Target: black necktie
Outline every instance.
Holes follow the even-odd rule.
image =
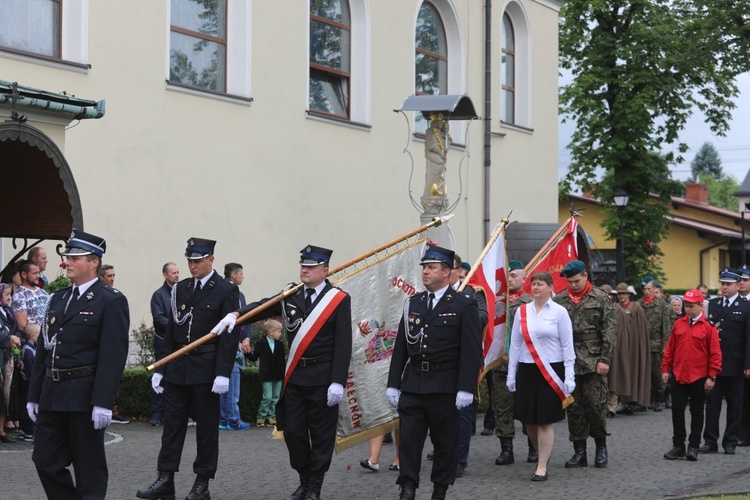
[[[305,308],[307,312],[311,307],[312,301],[312,296],[314,292],[315,294],[315,289],[309,288],[307,288],[306,291],[305,304]]]
[[[429,293],[428,312],[429,313],[433,310],[434,304],[435,294],[433,293]]]
[[[72,296],[65,309],[65,313],[67,313],[67,310],[73,302],[75,302],[79,297],[79,290],[78,286],[73,288]]]
[[[724,308],[728,308],[729,306],[729,299],[725,298],[724,299]]]
[[[202,282],[199,280],[198,280],[196,285],[194,293],[197,293],[201,291],[202,287]]]

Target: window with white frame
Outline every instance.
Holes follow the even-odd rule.
[[[348,119],[350,115],[351,61],[352,29],[349,2],[345,0],[310,0],[309,83],[309,111]]]
[[[88,57],[88,0],[0,0],[0,52],[4,57],[17,58],[30,57],[39,61],[51,61],[51,64],[66,63],[86,64]]]
[[[525,128],[531,128],[531,78],[530,55],[530,32],[528,18],[522,4],[515,1],[509,1],[502,17],[500,37],[501,42],[500,79],[500,115],[502,124]]]
[[[511,124],[515,123],[515,96],[516,92],[515,77],[515,34],[512,21],[506,12],[503,16],[503,23],[501,49],[501,77],[502,81],[501,90],[501,121]]]

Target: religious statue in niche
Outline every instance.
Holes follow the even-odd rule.
[[[425,149],[426,167],[424,192],[421,201],[426,213],[439,213],[448,206],[447,194],[447,188],[445,184],[445,178],[447,154],[450,138],[448,131],[448,121],[444,119],[442,114],[431,114],[430,119],[430,126],[425,133]]]

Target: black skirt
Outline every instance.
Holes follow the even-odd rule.
[[[525,424],[533,424],[540,425],[554,423],[565,419],[565,412],[562,406],[562,402],[556,393],[542,375],[535,363],[518,363],[516,379],[516,391],[514,418]],[[564,362],[559,362],[550,363],[552,368],[563,381],[564,379]]]

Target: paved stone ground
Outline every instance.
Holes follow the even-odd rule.
[[[549,480],[545,483],[531,483],[534,465],[525,463],[526,445],[519,426],[516,441],[516,464],[508,466],[495,466],[494,461],[499,452],[499,440],[493,436],[473,436],[468,470],[447,493],[450,498],[475,499],[524,498],[601,498],[624,499],[686,498],[709,494],[750,492],[750,448],[738,448],[735,456],[719,454],[700,455],[698,462],[666,461],[661,457],[671,446],[671,419],[669,410],[617,417],[609,420],[609,466],[604,469],[587,468],[576,470],[564,469],[564,463],[572,454],[572,444],[568,441],[566,422],[555,424],[555,445],[549,468]],[[298,476],[289,468],[286,448],[281,442],[272,440],[270,429],[253,428],[244,432],[221,431],[219,471],[216,480],[211,482],[210,489],[213,499],[281,499],[295,489]],[[156,459],[160,445],[161,429],[137,422],[126,425],[113,425],[109,428],[107,452],[110,472],[108,498],[116,499],[135,498],[135,490],[149,485],[155,478]],[[360,468],[359,461],[368,456],[368,445],[364,444],[335,455],[323,488],[323,499],[394,499],[398,497],[398,488],[395,483],[397,473],[385,470],[375,473]],[[0,444],[0,468],[4,478],[0,495],[4,500],[45,498],[31,461],[31,443]],[[191,465],[195,455],[195,428],[189,428],[181,470],[176,476],[178,499],[186,496],[194,478]],[[418,490],[417,499],[430,498],[429,469],[431,462],[424,461],[422,471],[423,487]],[[384,470],[394,456],[394,445],[385,445],[380,459]],[[589,459],[593,464],[593,442],[589,440]],[[428,443],[425,454],[432,449]]]

